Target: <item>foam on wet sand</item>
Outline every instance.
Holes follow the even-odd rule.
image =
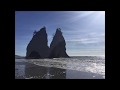
[[[65,58],[67,59],[63,58],[64,59],[60,58],[62,59],[37,59],[33,60],[35,59],[27,60],[16,60],[15,69],[15,78],[17,79],[21,79],[19,78],[24,79],[104,79],[105,77],[105,63],[103,59],[103,61],[99,60],[88,60],[86,61],[82,60],[70,59],[72,60]]]

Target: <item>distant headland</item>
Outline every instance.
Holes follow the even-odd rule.
[[[53,39],[50,45],[50,46],[49,48],[47,44],[48,44],[47,34],[46,31],[46,27],[44,27],[42,28],[38,31],[34,31],[33,36],[31,40],[27,46],[26,51],[27,51],[26,53],[26,57],[24,58],[28,59],[32,59],[47,58],[62,58],[60,57],[65,58],[69,58],[69,57],[66,52],[66,44],[65,40],[63,36],[60,28],[57,28],[56,31],[55,36],[54,34]]]

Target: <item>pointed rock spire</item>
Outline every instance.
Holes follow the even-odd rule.
[[[66,44],[65,40],[63,36],[60,28],[58,28],[57,27],[56,32],[50,45],[50,53],[49,58],[53,58],[66,57],[66,58],[69,57],[66,52]]]
[[[49,54],[49,48],[47,44],[48,44],[47,36],[46,29],[44,26],[43,28],[42,28],[37,32],[36,33],[32,38],[28,45],[26,51],[27,49],[26,58],[37,58],[35,57],[40,58],[47,58]],[[38,55],[35,55],[36,54]]]

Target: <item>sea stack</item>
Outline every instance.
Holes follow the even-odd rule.
[[[26,54],[26,58],[28,59],[37,58],[35,59],[40,58],[47,58],[49,55],[50,50],[48,46],[48,42],[47,37],[46,28],[45,27],[41,28],[37,33],[36,30],[33,34],[33,36],[31,40],[28,45],[26,50],[27,50]]]
[[[67,58],[69,57],[66,52],[66,44],[65,40],[63,36],[60,28],[57,28],[56,31],[55,36],[54,34],[53,39],[50,45],[50,53],[49,58],[58,58],[62,57]]]

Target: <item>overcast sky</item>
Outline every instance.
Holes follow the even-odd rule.
[[[105,12],[103,11],[16,11],[15,14],[15,54],[18,55],[25,56],[26,54],[26,48],[33,35],[34,30],[38,31],[39,30],[44,26],[46,26],[46,31],[48,35],[48,45],[49,47],[52,40],[52,36],[54,32],[55,34],[56,28],[61,28],[61,30],[65,39],[66,43],[66,51],[69,56],[73,56],[92,55],[105,55]]]

